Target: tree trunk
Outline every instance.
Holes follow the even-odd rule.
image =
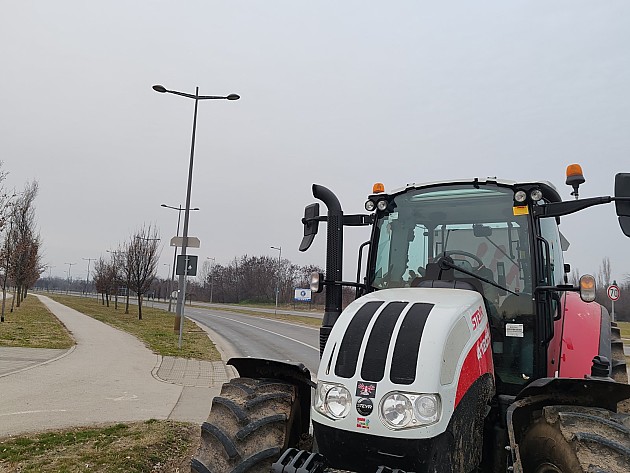
[[[125,313],[125,314],[129,314],[129,289],[127,288],[126,300]]]
[[[138,299],[138,320],[142,320],[142,295],[138,294],[137,301]]]

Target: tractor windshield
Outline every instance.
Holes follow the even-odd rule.
[[[522,384],[533,371],[532,349],[526,346],[532,336],[533,324],[532,282],[528,215],[513,215],[513,189],[499,186],[450,185],[413,190],[394,196],[387,212],[379,215],[375,230],[376,239],[369,280],[374,289],[418,286],[427,275],[427,266],[445,254],[451,258],[456,266],[496,283],[514,294],[480,280],[494,333],[495,367],[499,376],[508,384]],[[512,355],[503,352],[503,343],[499,341],[505,333],[506,325],[516,322],[524,329],[517,339],[510,339]],[[454,278],[471,278],[468,274],[455,270]]]

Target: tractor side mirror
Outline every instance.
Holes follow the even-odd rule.
[[[616,200],[615,203],[620,226],[623,232],[626,236],[630,237],[630,173],[618,173],[615,177],[615,198],[622,198],[625,200]]]
[[[311,245],[318,231],[319,219],[319,203],[314,203],[305,207],[304,216],[302,220],[304,227],[304,234],[298,251],[306,251]]]

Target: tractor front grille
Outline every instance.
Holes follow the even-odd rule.
[[[393,343],[392,366],[389,379],[395,384],[412,384],[415,379],[420,342],[427,319],[434,305],[426,303],[391,302],[381,308],[383,302],[373,301],[367,303],[358,310],[348,326],[341,343],[335,366],[335,375],[344,378],[351,378],[355,376],[357,368],[361,367],[361,378],[366,381],[380,382],[384,377],[387,359]],[[403,314],[404,318],[395,340],[392,339],[395,327]],[[360,357],[361,347],[366,336],[368,338],[363,358]],[[368,327],[375,315],[377,318],[368,333]]]

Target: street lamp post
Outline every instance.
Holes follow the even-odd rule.
[[[89,278],[90,264],[92,260],[97,260],[94,258],[81,258],[84,260],[88,261],[87,270],[86,281],[86,285],[85,292],[87,295],[88,291],[89,283]]]
[[[210,299],[210,303],[214,302],[213,301],[213,290],[214,276],[214,272],[215,258],[213,257],[207,257],[207,259],[212,261],[211,268],[210,267],[211,273],[211,280]]]
[[[280,275],[281,252],[282,250],[281,246],[277,247],[272,246],[269,248],[274,249],[279,251],[278,261],[277,274],[276,288],[275,307],[275,314],[277,314],[278,304],[279,287]]]
[[[169,285],[169,300],[168,311],[171,312],[172,303],[172,299],[171,295],[173,290],[174,279],[176,266],[177,246],[175,246],[174,253],[172,269],[171,277]],[[181,213],[182,209],[181,204],[177,207],[170,206],[166,204],[161,204],[161,207],[172,209],[178,211],[178,220],[176,237],[179,237],[179,233],[181,217]],[[176,331],[179,329],[178,324],[176,319],[176,325],[174,329]],[[189,210],[196,211],[200,210],[199,208],[193,208]]]
[[[68,272],[67,281],[67,285],[66,294],[68,294],[69,287],[70,283],[71,273],[71,266],[77,264],[75,263],[63,263],[69,265]]]
[[[184,222],[181,255],[185,261],[187,260],[188,230],[193,169],[194,153],[196,130],[198,104],[199,100],[218,99],[237,100],[241,97],[236,94],[231,94],[227,96],[199,96],[199,87],[196,87],[194,95],[186,93],[170,90],[161,85],[154,85],[153,89],[160,93],[169,93],[193,99],[195,104],[194,110],[190,158],[189,163],[187,189],[184,217]],[[179,276],[179,288],[182,288],[178,293],[176,308],[176,316],[175,325],[179,327],[179,348],[181,348],[181,337],[182,333],[184,305],[182,303],[185,294],[185,283],[187,274],[183,274]]]

